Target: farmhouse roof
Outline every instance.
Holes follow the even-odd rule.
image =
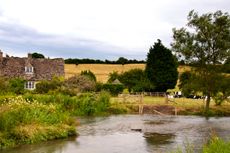
[[[32,54],[28,54],[28,57],[21,58],[17,57],[3,57],[3,54],[0,49],[0,76],[8,77],[11,78],[18,77],[23,78],[27,80],[37,81],[42,80],[50,80],[55,76],[64,76],[64,60],[60,58],[55,59],[37,58],[32,58],[30,55]],[[33,67],[33,72],[29,73],[25,72],[25,67]]]

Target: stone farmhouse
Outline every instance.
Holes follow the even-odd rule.
[[[25,90],[26,89],[32,90],[36,88],[36,83],[42,80],[50,80],[55,76],[60,77],[64,77],[64,60],[61,58],[52,59],[42,58],[32,58],[32,54],[28,54],[28,57],[21,58],[19,57],[9,57],[7,54],[6,57],[3,57],[3,51],[2,53],[0,49],[0,76],[8,78],[22,78],[26,80],[25,86]]]

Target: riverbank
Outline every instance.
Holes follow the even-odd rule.
[[[76,135],[76,129],[75,122],[68,113],[60,111],[57,105],[53,104],[47,104],[47,105],[37,102],[33,102],[26,100],[21,97],[14,97],[16,98],[11,98],[6,101],[1,103],[0,108],[0,149],[6,148],[13,147],[23,144],[29,144],[36,143],[49,140],[63,138],[70,136]]]
[[[100,94],[86,93],[76,96],[71,97],[71,96],[59,94],[44,95],[36,94],[27,94],[20,96],[8,95],[0,97],[0,149],[14,147],[23,144],[31,144],[55,139],[66,138],[77,134],[76,129],[77,122],[74,118],[77,116],[86,116],[105,115],[109,115],[110,99],[110,95],[106,92],[101,92]]]
[[[30,144],[54,139],[65,138],[76,134],[76,122],[72,117],[79,116],[106,116],[114,114],[156,114],[161,116],[170,115],[203,115],[203,104],[201,100],[192,101],[180,99],[180,101],[165,103],[163,98],[157,98],[145,97],[142,104],[136,102],[124,101],[119,101],[118,97],[110,98],[110,95],[106,92],[102,92],[98,94],[87,93],[72,97],[67,95],[57,94],[46,95],[36,94],[27,94],[20,96],[4,96],[0,97],[0,149],[5,148],[12,147],[23,144]],[[230,116],[230,107],[229,103],[225,103],[220,106],[211,105],[210,116]]]

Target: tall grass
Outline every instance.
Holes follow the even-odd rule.
[[[10,146],[27,143],[32,143],[51,139],[62,138],[66,137],[70,135],[76,135],[74,121],[67,112],[61,112],[55,104],[50,104],[46,105],[35,101],[30,101],[26,100],[21,97],[17,97],[15,98],[9,99],[0,105],[0,148],[4,148]]]
[[[92,93],[86,93],[71,97],[71,96],[61,94],[47,95],[43,95],[27,94],[23,96],[26,100],[34,101],[34,100],[44,104],[54,104],[58,105],[59,110],[64,112],[68,112],[76,116],[87,116],[98,115],[107,114],[109,113],[110,101],[110,94],[107,92],[102,92],[98,94]]]
[[[205,144],[200,152],[201,153],[230,153],[230,141],[223,141],[221,138],[215,136],[211,137],[211,138],[207,144]],[[195,153],[194,147],[190,144],[185,146],[185,150],[184,151],[180,148],[179,148],[176,150],[170,153],[184,153],[182,152],[189,153]]]
[[[204,146],[202,152],[205,153],[230,153],[230,141],[228,142],[226,142],[221,139],[217,137],[213,137],[208,144]]]

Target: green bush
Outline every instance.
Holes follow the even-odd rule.
[[[110,94],[107,92],[103,91],[98,95],[97,102],[97,112],[103,112],[107,111],[111,104],[110,103]]]
[[[50,80],[46,80],[40,81],[40,82],[36,84],[36,92],[42,94],[47,93],[51,91],[55,90],[61,87],[63,83],[60,79],[61,78],[54,77],[53,79],[49,81]]]
[[[89,79],[95,82],[96,82],[96,76],[95,75],[92,71],[88,70],[84,70],[86,71],[82,71],[80,75],[88,77]]]
[[[122,93],[122,92],[124,88],[125,87],[121,84],[115,84],[107,83],[103,85],[102,89],[111,93],[111,95],[116,96],[120,93]]]
[[[10,79],[9,82],[9,91],[16,94],[23,94],[25,91],[24,87],[25,81],[24,79],[18,78],[12,78],[14,79]]]
[[[3,95],[8,92],[9,84],[7,79],[2,77],[0,77],[0,95]]]

